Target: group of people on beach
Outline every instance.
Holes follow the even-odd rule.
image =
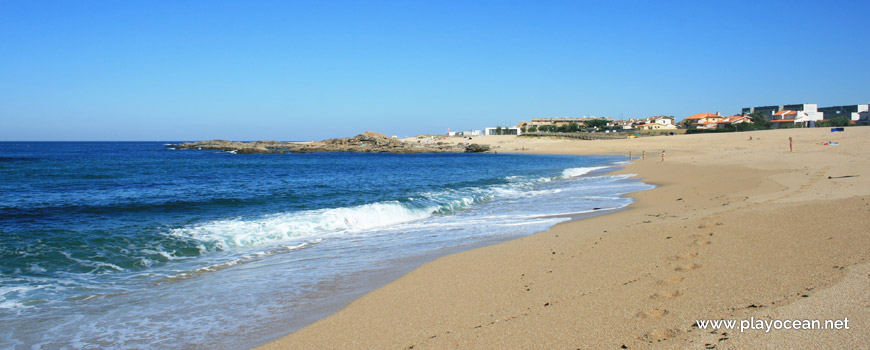
[[[661,154],[661,161],[664,162],[665,158],[666,152],[664,149]],[[642,160],[645,160],[646,156],[645,157],[646,151],[644,151],[646,150],[642,151]],[[633,159],[632,155],[632,151],[629,151],[629,160],[631,160]]]
[[[788,137],[789,145],[789,151],[793,153],[793,141],[792,137]],[[666,150],[662,150],[661,155],[661,162],[665,162]],[[646,159],[646,153],[645,149],[642,153],[641,159],[644,160]],[[632,160],[632,153],[633,152],[629,151],[629,160]],[[749,141],[753,140],[753,136],[749,136]]]

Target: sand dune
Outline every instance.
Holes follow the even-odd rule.
[[[825,129],[800,129],[594,141],[518,138],[509,136],[487,137],[474,141],[493,145],[498,152],[590,154],[647,154],[618,172],[634,174],[659,187],[632,195],[638,201],[621,212],[556,225],[552,230],[519,239],[440,258],[357,300],[335,314],[262,348],[268,349],[337,348],[386,349],[444,349],[563,348],[567,349],[708,348],[864,348],[870,339],[867,326],[870,319],[870,199],[870,127],[852,127],[839,134]],[[701,330],[695,324],[698,319],[750,319],[850,319],[850,330],[781,330],[777,331]],[[794,137],[794,152],[788,152],[788,137]],[[839,141],[839,146],[822,146],[823,141]]]

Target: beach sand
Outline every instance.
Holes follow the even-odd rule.
[[[870,340],[870,263],[870,127],[851,127],[838,134],[824,128],[652,137],[635,139],[596,141],[520,138],[509,136],[477,138],[473,142],[492,144],[498,152],[586,154],[646,154],[646,160],[637,159],[617,173],[637,174],[643,181],[657,185],[655,189],[631,194],[637,201],[624,211],[560,224],[547,232],[439,258],[356,300],[341,311],[261,348],[268,349],[520,349],[532,348],[585,349],[692,348],[703,349],[790,348],[865,348]],[[700,319],[769,319],[849,319],[849,330],[706,330],[693,326]],[[789,152],[788,137],[794,138],[794,152]],[[820,145],[825,141],[839,141],[839,146]],[[661,150],[667,150],[665,162],[661,162]]]

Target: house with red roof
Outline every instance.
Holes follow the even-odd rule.
[[[717,123],[723,119],[720,113],[701,113],[690,116],[685,119],[687,122],[690,129],[714,129],[717,127]]]
[[[670,129],[674,129],[678,128],[674,124],[674,118],[669,116],[654,116],[639,121],[635,128],[642,130],[651,130]]]
[[[804,104],[802,110],[795,110],[783,109],[774,113],[770,118],[771,128],[780,128],[786,125],[800,125],[806,127],[810,127],[814,126],[816,122],[822,121],[824,117],[824,113],[818,111],[816,104]]]
[[[721,119],[717,124],[717,129],[726,129],[741,123],[750,123],[752,122],[750,117],[746,115],[734,115]]]

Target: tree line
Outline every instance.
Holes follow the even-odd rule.
[[[572,122],[560,125],[533,125],[521,127],[523,132],[560,132],[565,133],[585,131],[589,129],[598,129],[598,130],[606,128],[609,121],[606,119],[591,119],[585,121],[581,124],[576,122]]]

